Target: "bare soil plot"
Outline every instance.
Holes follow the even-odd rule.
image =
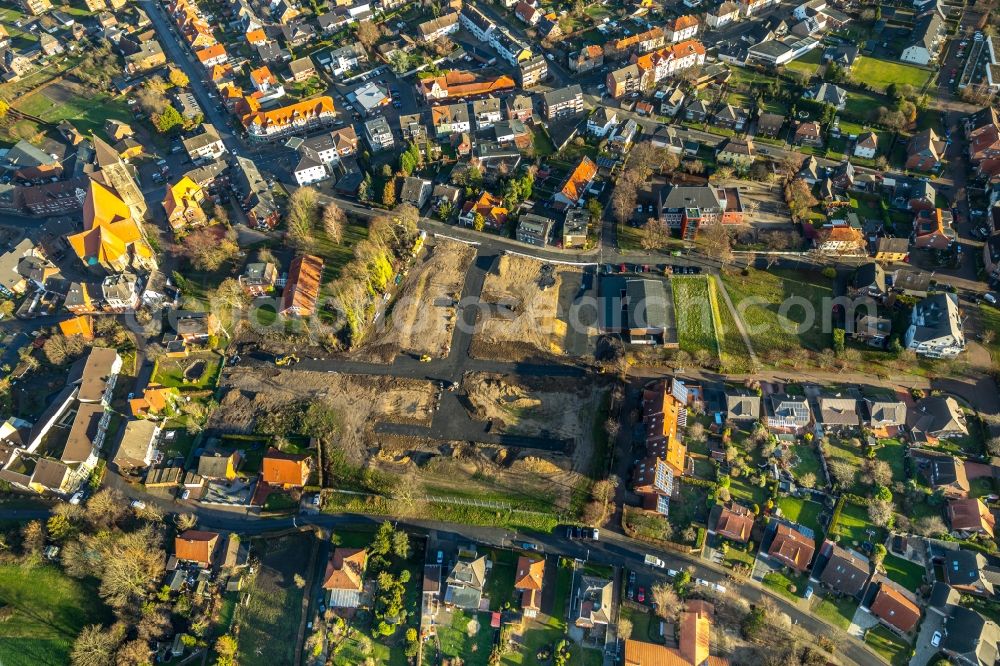
[[[467,394],[474,416],[481,420],[492,420],[498,432],[532,436],[548,436],[580,440],[588,436],[596,404],[592,404],[600,393],[582,382],[567,381],[563,378],[525,378],[516,380],[508,376],[488,373],[469,373],[463,378],[462,387]]]
[[[378,341],[370,345],[378,358],[390,358],[401,352],[445,358],[448,354],[457,317],[456,306],[461,296],[467,272],[475,255],[475,249],[463,243],[444,241],[431,246],[423,262],[414,268],[406,278],[402,291],[388,316]]]
[[[479,358],[501,358],[507,360],[521,360],[540,355],[585,354],[593,349],[593,326],[582,323],[571,327],[573,304],[579,295],[582,282],[582,271],[578,268],[548,264],[534,259],[508,254],[500,257],[495,267],[487,274],[480,300],[489,307],[489,312],[483,313],[471,346],[472,355]]]
[[[227,373],[221,385],[225,394],[207,426],[225,432],[254,433],[257,418],[265,413],[299,401],[321,401],[336,409],[341,419],[338,446],[352,463],[361,463],[366,457],[365,449],[372,443],[374,426],[379,421],[429,425],[433,414],[436,387],[429,381],[383,376],[339,374],[270,368],[266,369],[235,367]]]

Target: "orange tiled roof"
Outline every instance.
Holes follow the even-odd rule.
[[[562,194],[570,201],[579,201],[597,174],[597,165],[588,157],[584,156],[567,180],[561,191]]]
[[[85,260],[89,257],[96,257],[99,263],[113,263],[128,251],[128,247],[134,244],[137,251],[146,256],[151,256],[151,252],[142,237],[142,232],[137,224],[132,218],[130,209],[114,192],[92,179],[84,202],[83,219],[84,231],[67,237],[69,244],[81,259]]]
[[[267,41],[267,37],[265,31],[262,29],[258,29],[247,32],[245,37],[247,42],[251,44],[255,44]]]
[[[912,631],[921,618],[921,610],[914,602],[888,583],[882,583],[876,596],[871,605],[870,609],[873,614],[905,633]]]
[[[250,72],[250,80],[258,87],[266,83],[276,84],[277,80],[268,67],[265,65]]]
[[[302,101],[275,109],[264,111],[260,110],[259,102],[252,98],[245,98],[251,111],[242,119],[245,127],[256,125],[263,127],[268,126],[275,126],[279,127],[288,125],[298,118],[303,117],[316,117],[325,113],[334,113],[334,106],[332,98],[328,96],[324,96]]]
[[[200,62],[204,62],[226,54],[226,51],[223,45],[217,43],[199,50],[195,54],[198,58]]]
[[[623,50],[640,43],[663,36],[662,29],[655,28],[644,32],[617,40],[614,44],[614,50]]]
[[[367,555],[364,549],[336,548],[327,566],[324,578],[323,588],[329,590],[352,590],[361,591],[363,587],[363,576],[367,559]]]
[[[796,530],[783,523],[779,523],[776,532],[769,550],[769,554],[800,571],[804,571],[811,561],[815,551],[815,542]]]
[[[129,401],[131,413],[136,417],[150,413],[162,413],[167,407],[169,397],[173,394],[173,390],[168,388],[153,386],[147,386],[141,397],[134,398]]]
[[[522,555],[518,560],[516,570],[515,582],[514,586],[516,590],[541,590],[544,575],[545,563],[544,559],[538,559],[534,560]]]
[[[300,315],[310,315],[314,310],[319,293],[324,264],[321,258],[310,255],[305,255],[295,258],[290,267],[288,279],[282,297],[282,310],[296,309]]]
[[[420,85],[425,94],[431,93],[435,85],[446,92],[447,97],[461,97],[487,94],[516,88],[516,84],[509,76],[503,75],[490,79],[481,79],[470,73],[451,70],[444,75],[421,80]]]
[[[233,68],[231,64],[227,63],[213,65],[211,72],[210,77],[213,82],[217,82],[230,77],[233,73]]]
[[[507,216],[509,211],[504,205],[503,199],[488,192],[484,191],[476,202],[469,202],[465,204],[464,211],[467,212],[473,209],[484,217],[488,223],[501,226],[506,223]]]
[[[60,332],[65,336],[80,335],[85,339],[90,340],[94,337],[91,317],[85,315],[75,317],[59,322]]]
[[[188,530],[175,537],[175,556],[180,560],[196,562],[202,564],[210,564],[211,556],[220,534],[213,532],[194,530]]]
[[[690,15],[685,15],[677,18],[671,27],[673,31],[680,31],[700,24],[696,16]]]
[[[271,447],[266,454],[262,462],[262,481],[271,485],[294,486],[303,486],[308,479],[309,471],[309,455],[299,455],[287,454]]]

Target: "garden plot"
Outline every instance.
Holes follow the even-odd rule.
[[[584,355],[592,352],[596,341],[596,308],[593,312],[573,307],[582,286],[582,271],[574,267],[555,266],[531,258],[504,254],[486,277],[481,297],[485,307],[470,349],[473,356],[480,358],[500,358],[506,360],[522,360],[541,355]]]
[[[431,247],[423,262],[412,270],[405,282],[402,292],[385,322],[386,327],[380,341],[373,345],[395,353],[401,352],[438,357],[447,356],[457,318],[456,307],[461,296],[466,274],[475,254],[475,248],[465,244],[445,241]],[[391,354],[381,353],[381,357],[386,358]]]

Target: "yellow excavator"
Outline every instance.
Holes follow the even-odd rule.
[[[287,355],[277,356],[275,359],[275,365],[280,367],[281,366],[287,366],[295,364],[301,360],[294,354],[289,354]]]

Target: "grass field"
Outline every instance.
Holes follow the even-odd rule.
[[[461,656],[466,666],[483,666],[487,664],[493,640],[494,630],[489,627],[489,614],[480,614],[476,617],[471,616],[460,610],[455,610],[452,615],[451,622],[448,626],[438,625],[437,630],[441,648],[441,655],[447,657]],[[472,620],[476,620],[479,626],[477,631],[469,635],[468,626]]]
[[[882,625],[878,625],[868,631],[865,637],[865,642],[892,666],[904,666],[909,663],[911,650],[911,646]]]
[[[797,444],[792,450],[793,455],[797,458],[797,462],[793,468],[793,474],[797,479],[801,479],[803,475],[810,473],[815,474],[817,486],[823,486],[823,473],[818,450],[811,444]]]
[[[786,64],[785,67],[790,70],[801,72],[811,77],[815,74],[821,63],[822,59],[822,49],[817,48],[809,51],[801,57]]]
[[[805,576],[798,575],[775,571],[771,571],[764,576],[762,580],[765,586],[770,588],[782,596],[794,602],[801,600],[808,582]]]
[[[854,64],[853,71],[854,78],[877,90],[884,90],[890,83],[907,84],[919,89],[932,77],[932,72],[913,65],[863,56],[859,56]]]
[[[768,272],[754,271],[749,275],[724,274],[723,279],[732,300],[747,329],[748,334],[755,349],[788,351],[800,347],[816,351],[829,347],[831,342],[830,334],[823,331],[822,320],[825,313],[823,299],[832,298],[833,292],[826,279],[820,276],[798,271],[772,270]]]
[[[151,381],[168,388],[177,388],[199,390],[212,387],[218,376],[222,359],[219,355],[212,352],[205,352],[190,355],[184,358],[170,358],[164,357],[158,360],[153,376]],[[184,379],[184,371],[198,361],[203,361],[206,365],[197,380],[189,382]]]
[[[866,508],[849,503],[845,503],[836,524],[831,526],[830,534],[841,536],[841,546],[851,547],[870,540],[874,543],[881,543],[885,538],[886,534],[884,529],[876,527],[870,523]],[[874,531],[874,540],[869,536],[866,531],[870,529]]]
[[[789,520],[814,530],[817,542],[821,540],[822,531],[820,526],[819,517],[823,510],[822,505],[818,503],[791,497],[780,497],[777,503],[782,512],[783,516]]]
[[[817,597],[813,600],[812,612],[832,624],[845,631],[850,627],[851,622],[858,607],[857,601],[849,597],[840,599],[829,597]]]
[[[704,349],[714,355],[718,355],[718,345],[715,334],[709,290],[708,280],[707,276],[676,278],[670,279],[677,316],[677,325],[680,348],[690,353]]]
[[[1000,308],[982,302],[977,314],[980,322],[980,330],[984,330],[1000,331]],[[995,339],[999,336],[994,336],[994,339],[988,347],[994,366],[1000,365],[1000,340]]]
[[[905,474],[906,454],[907,448],[899,439],[886,439],[880,441],[880,446],[876,451],[876,459],[887,462],[892,470],[893,481],[905,482]]]
[[[70,652],[75,638],[86,624],[102,624],[111,620],[111,613],[100,601],[93,581],[78,581],[68,577],[54,566],[40,565],[29,570],[17,565],[5,564],[0,567],[0,607],[11,609],[12,615],[0,623],[0,662],[6,666],[58,666],[70,663]]]
[[[240,663],[245,666],[268,666],[294,662],[298,642],[297,637],[302,611],[303,591],[294,584],[293,575],[307,570],[313,543],[312,534],[302,534],[275,540],[258,540],[253,543],[254,551],[261,561],[246,604],[238,609],[239,639],[238,655]]]
[[[911,591],[915,591],[924,583],[925,569],[919,565],[891,554],[887,554],[883,561],[883,565],[886,569],[887,575],[890,579],[902,585]]]
[[[94,95],[85,93],[75,85],[59,81],[43,89],[20,98],[13,104],[14,108],[24,113],[38,117],[47,122],[56,123],[68,119],[83,134],[89,134],[96,131],[101,134],[105,121],[113,119],[128,123],[136,123],[123,98],[113,98],[104,94]]]
[[[718,285],[714,282],[719,278],[713,277],[709,291],[709,295],[713,316],[713,323],[719,347],[721,364],[724,371],[731,373],[741,373],[750,371],[749,352],[737,326],[733,313],[726,305],[725,301],[718,292]]]

